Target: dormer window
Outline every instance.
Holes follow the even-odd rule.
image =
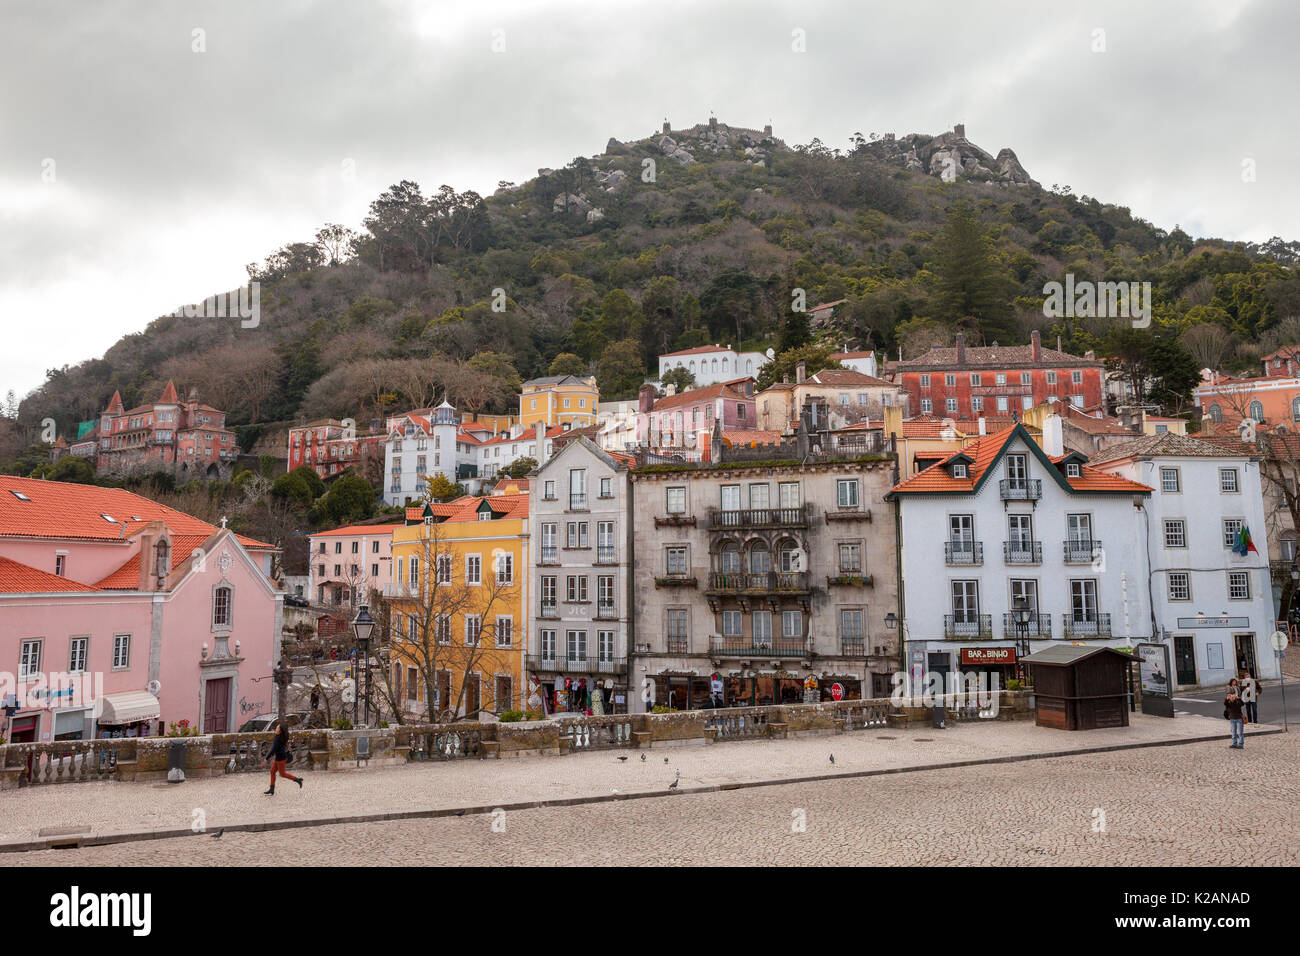
[[[953,478],[957,478],[964,479],[968,477],[967,465],[964,463],[957,463],[953,464],[951,473]]]
[[[1068,463],[1066,466],[1066,476],[1069,478],[1077,478],[1081,477],[1081,466],[1077,463]]]

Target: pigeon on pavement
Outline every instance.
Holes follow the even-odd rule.
[[[220,839],[224,833],[224,828],[220,828],[215,834],[211,835],[213,839]]]
[[[629,758],[625,755],[621,755],[617,757],[617,761],[623,762],[625,761]]]
[[[679,780],[675,778],[669,786],[669,790],[675,790],[678,786]]]
[[[831,753],[829,758],[831,765],[835,764],[835,759],[833,753]]]
[[[457,816],[464,816],[468,810],[463,808],[456,811],[455,814]]]
[[[642,754],[641,755],[641,761],[644,762],[648,759],[644,753]]]

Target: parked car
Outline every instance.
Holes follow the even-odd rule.
[[[278,715],[259,715],[247,721],[237,729],[239,733],[249,733],[268,732],[279,720]],[[291,713],[285,718],[290,730],[301,724],[307,719],[307,713]]]

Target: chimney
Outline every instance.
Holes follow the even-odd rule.
[[[801,384],[805,382],[806,378],[806,361],[801,359],[796,366],[796,384]]]
[[[965,348],[964,333],[959,332],[956,336],[957,364],[963,366],[965,365]]]
[[[893,405],[883,407],[884,417],[884,431],[887,437],[896,438],[902,435],[902,429],[903,411],[902,406]]]
[[[674,383],[670,383],[665,386],[665,397],[670,397],[676,394],[676,387]]]
[[[641,386],[638,396],[638,412],[645,413],[651,411],[655,400],[655,388],[647,382]]]
[[[1057,351],[1063,351],[1062,336],[1058,334],[1057,339]]]
[[[1036,364],[1041,364],[1042,360],[1041,338],[1041,334],[1039,330],[1035,330],[1031,332],[1032,361]]]
[[[539,420],[535,425],[536,459],[540,464],[546,462],[545,445],[545,423]]]
[[[987,435],[987,425],[986,420],[982,415],[978,419],[978,433],[981,437]]]
[[[1061,416],[1057,414],[1045,416],[1042,426],[1042,436],[1041,440],[1043,449],[1049,457],[1058,457],[1064,454],[1063,433],[1063,424]]]

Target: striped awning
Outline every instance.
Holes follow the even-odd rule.
[[[158,718],[160,714],[159,700],[147,691],[133,691],[106,695],[102,699],[102,712],[98,720],[98,724],[121,725]]]

